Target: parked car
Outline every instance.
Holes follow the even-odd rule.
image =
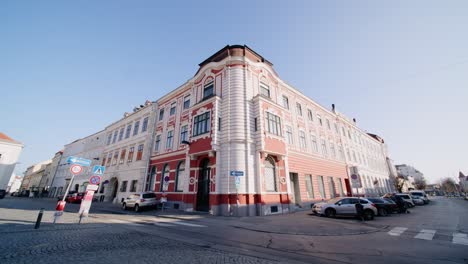
[[[66,202],[68,198],[74,194],[78,192],[75,191],[69,191],[69,192],[65,200]],[[64,195],[63,194],[58,196],[57,195],[57,200],[59,201],[63,199]]]
[[[410,193],[412,197],[416,197],[422,199],[425,205],[426,204],[427,204],[431,201],[428,198],[427,194],[423,191],[417,190],[412,191],[408,192]]]
[[[133,208],[135,212],[139,212],[142,208],[147,208],[154,207],[158,204],[158,200],[156,198],[156,194],[151,192],[145,192],[143,193],[138,193],[132,194],[128,197],[122,202],[122,209],[125,210],[129,208]]]
[[[30,193],[30,191],[28,190],[23,190],[19,193],[18,197],[29,197]]]
[[[415,207],[415,204],[413,200],[409,194],[399,193],[396,194],[396,195],[401,197],[402,198],[408,203],[409,207]]]
[[[356,209],[356,204],[360,202],[363,206],[364,212],[364,220],[372,220],[378,213],[376,205],[367,199],[355,197],[341,197],[329,200],[325,202],[320,202],[313,205],[312,210],[314,214],[323,215],[328,217],[343,216],[357,216]]]
[[[378,215],[382,216],[386,216],[389,214],[391,214],[398,211],[398,207],[396,203],[390,199],[386,200],[388,199],[373,197],[367,197],[366,199],[375,204],[377,208],[378,214]]]
[[[424,200],[420,197],[418,196],[410,195],[415,205],[425,205],[425,204]]]
[[[81,192],[82,193],[75,193],[67,196],[67,198],[65,200],[66,202],[71,203],[81,203],[82,199],[83,200],[85,193]]]
[[[4,198],[6,194],[6,190],[1,189],[0,192],[0,199],[3,199]]]
[[[399,213],[407,213],[407,209],[410,207],[412,207],[410,202],[409,202],[405,199],[404,198],[405,196],[398,195],[397,193],[386,193],[382,198],[387,200],[389,199],[396,203],[398,210]]]

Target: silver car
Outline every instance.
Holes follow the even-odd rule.
[[[424,205],[425,203],[423,199],[421,197],[413,195],[410,195],[415,205]]]
[[[338,215],[345,216],[357,216],[356,208],[356,204],[360,202],[363,206],[364,212],[364,218],[367,220],[372,220],[378,213],[376,205],[368,200],[363,198],[351,197],[342,197],[329,200],[325,202],[320,202],[313,205],[312,210],[314,214],[323,215],[330,217],[334,217]]]
[[[423,191],[414,190],[409,192],[413,198],[414,199],[416,197],[421,199],[422,201],[423,199],[424,204],[428,204],[429,202],[429,200],[426,193]]]
[[[156,194],[152,192],[145,192],[143,193],[136,193],[132,194],[128,197],[122,202],[122,209],[127,210],[125,209],[132,208],[133,208],[135,212],[138,212],[143,208],[155,207],[158,203],[158,201],[156,198]]]

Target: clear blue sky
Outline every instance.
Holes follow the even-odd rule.
[[[67,143],[100,130],[147,99],[154,100],[193,77],[199,63],[227,44],[246,44],[272,62],[280,77],[323,105],[336,104],[339,111],[356,118],[361,127],[382,136],[388,144],[391,156],[396,162],[412,164],[423,172],[429,181],[456,174],[460,168],[468,174],[468,116],[468,1],[203,1],[162,3],[157,1],[11,1],[0,1],[0,130],[26,144],[16,171],[21,174],[30,164],[50,158]]]

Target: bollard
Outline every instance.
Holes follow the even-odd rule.
[[[42,218],[44,210],[44,208],[41,208],[38,215],[35,225],[34,229],[38,229],[40,226],[40,225]]]

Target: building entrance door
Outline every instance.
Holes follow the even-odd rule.
[[[290,173],[291,190],[292,194],[291,196],[293,201],[292,202],[298,206],[300,206],[301,202],[300,190],[299,183],[299,177],[297,173]]]
[[[199,211],[209,211],[209,205],[210,175],[211,171],[209,167],[209,159],[206,158],[201,162],[198,180],[197,199],[196,210]]]

